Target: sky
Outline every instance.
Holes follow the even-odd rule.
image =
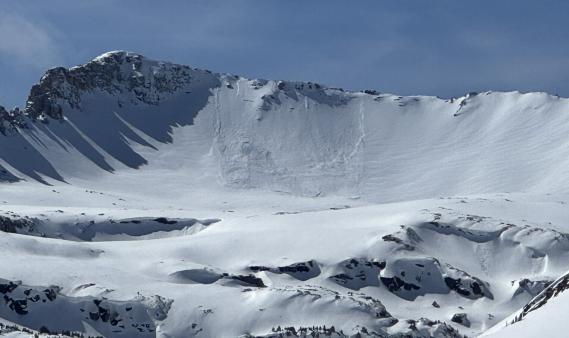
[[[79,65],[109,50],[125,50],[139,53],[148,57],[246,77],[316,82],[331,86],[354,90],[372,89],[404,95],[434,95],[442,97],[456,97],[472,91],[498,90],[544,91],[569,98],[569,0],[516,1],[400,0],[394,1],[372,0],[301,0],[149,1],[143,0],[0,0],[0,106],[23,106],[30,88],[50,67]]]

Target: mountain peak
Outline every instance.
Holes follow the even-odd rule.
[[[47,71],[38,84],[32,87],[26,106],[26,113],[33,119],[43,119],[47,117],[61,120],[63,108],[66,105],[74,109],[81,109],[82,96],[87,93],[100,92],[114,96],[121,96],[121,100],[133,103],[142,103],[156,105],[162,99],[186,86],[191,80],[193,71],[191,67],[165,62],[160,62],[147,59],[139,54],[123,51],[112,51],[98,56],[88,63],[67,69],[62,67],[54,68]]]
[[[127,67],[131,65],[135,65],[134,68],[139,67],[143,65],[153,66],[168,65],[173,65],[173,63],[164,61],[158,61],[148,58],[143,55],[138,53],[121,50],[112,51],[106,52],[94,58],[90,61],[83,65],[76,66],[71,68],[72,69],[79,67],[79,68],[87,66],[94,64],[103,65],[116,65],[120,66],[127,65]]]

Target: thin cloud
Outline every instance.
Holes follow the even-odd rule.
[[[27,67],[32,67],[35,69],[45,69],[59,63],[61,59],[56,40],[45,27],[39,27],[37,23],[32,22],[21,16],[4,14],[0,14],[0,62],[2,63]]]

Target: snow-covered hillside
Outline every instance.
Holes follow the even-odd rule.
[[[37,331],[111,337],[233,337],[294,335],[404,337],[454,337],[503,334],[516,327],[542,321],[551,306],[543,306],[510,326],[518,311],[569,269],[568,197],[569,179],[569,100],[542,93],[486,92],[448,100],[425,96],[404,97],[370,91],[350,92],[313,83],[255,80],[151,60],[129,52],[109,52],[80,67],[50,69],[31,91],[25,109],[0,110],[0,289],[5,301],[0,307],[0,318]]]

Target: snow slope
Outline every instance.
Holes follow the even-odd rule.
[[[147,60],[139,55],[117,52],[103,55],[85,65],[66,70],[58,69],[49,71],[31,93],[27,106],[27,115],[37,121],[13,136],[2,138],[2,164],[10,176],[69,181],[78,178],[92,179],[107,172],[120,172],[127,168],[184,172],[188,181],[202,178],[204,171],[211,171],[226,185],[244,188],[256,187],[311,196],[334,193],[361,195],[379,201],[425,198],[448,194],[470,194],[512,191],[537,192],[562,191],[567,186],[566,145],[568,100],[541,93],[485,93],[449,100],[427,97],[401,97],[387,94],[346,92],[311,84],[276,81],[251,80]]]
[[[569,100],[542,93],[473,93],[451,100],[423,96],[403,97],[369,91],[358,93],[323,87],[315,83],[255,80],[151,60],[129,52],[109,52],[79,67],[51,69],[31,91],[25,110],[0,110],[0,275],[5,304],[0,304],[0,318],[37,330],[43,326],[52,332],[75,331],[94,336],[224,337],[320,334],[324,336],[457,337],[499,333],[510,317],[568,270],[569,240],[567,233]],[[544,320],[546,306],[503,331]]]
[[[493,328],[484,333],[483,337],[536,337],[541,336],[548,337],[563,336],[566,330],[565,319],[567,308],[568,295],[566,291],[568,287],[569,276],[565,274],[549,286],[527,304],[523,308],[507,318]]]

